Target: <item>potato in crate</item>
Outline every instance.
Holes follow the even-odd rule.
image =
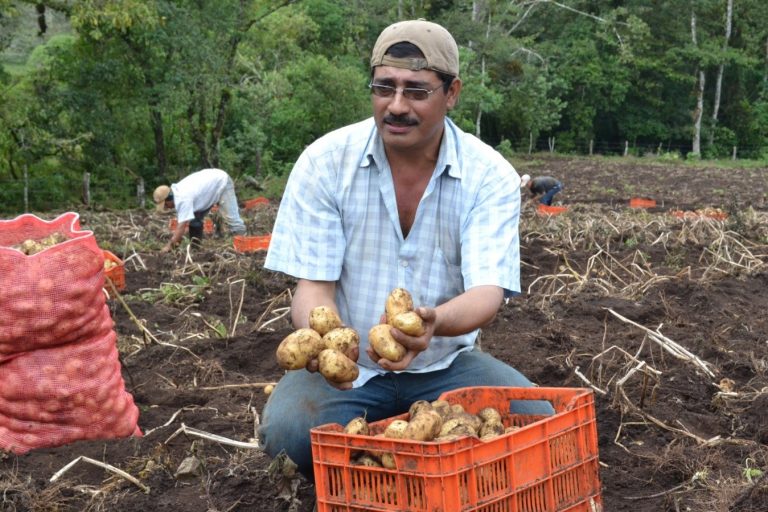
[[[372,510],[418,512],[422,511],[601,512],[596,420],[592,390],[582,388],[550,388],[468,387],[444,393],[439,399],[474,415],[491,408],[499,412],[504,429],[491,437],[452,436],[434,441],[417,441],[381,436],[386,428],[397,421],[409,421],[409,413],[372,423],[367,435],[346,434],[342,425],[328,424],[311,429],[311,439],[318,512],[346,512]],[[511,403],[520,400],[547,400],[556,411],[552,416],[536,416],[510,413]]]

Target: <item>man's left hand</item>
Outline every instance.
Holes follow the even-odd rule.
[[[428,348],[435,331],[436,313],[434,308],[421,307],[414,309],[423,320],[425,332],[420,336],[410,336],[393,327],[389,330],[395,340],[406,348],[406,353],[402,360],[395,362],[382,358],[369,346],[367,348],[367,353],[370,359],[375,362],[384,369],[390,371],[401,371],[406,369],[417,355]]]

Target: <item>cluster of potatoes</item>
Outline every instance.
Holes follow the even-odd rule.
[[[353,349],[359,347],[360,336],[353,328],[345,327],[337,313],[331,307],[319,306],[311,310],[309,318],[309,327],[296,330],[283,339],[276,351],[277,361],[282,368],[289,370],[305,369],[311,360],[317,359],[319,366],[318,371],[328,380],[335,383],[346,383],[354,381],[359,376],[359,369],[355,361],[350,357]],[[379,356],[395,362],[402,360],[407,350],[391,336],[389,328],[394,327],[409,335],[420,336],[425,332],[422,318],[415,312],[411,294],[403,288],[396,288],[388,295],[385,306],[386,323],[374,326],[369,332],[369,341],[372,348]]]
[[[12,247],[22,252],[26,255],[32,255],[41,252],[50,247],[67,240],[67,238],[62,232],[55,232],[40,240],[30,239],[25,240],[19,244]]]
[[[492,407],[483,408],[476,414],[469,413],[459,404],[451,404],[444,400],[436,400],[432,402],[421,400],[412,404],[409,410],[409,420],[396,419],[391,422],[382,433],[372,436],[376,438],[400,439],[427,442],[441,442],[450,441],[466,436],[487,440],[518,429],[518,427],[505,427],[500,412]],[[384,451],[368,450],[353,455],[353,464],[392,469],[396,468],[394,454]],[[364,417],[358,417],[351,420],[344,428],[345,434],[370,436],[370,428]]]
[[[395,340],[390,333],[390,328],[394,327],[402,332],[411,336],[420,336],[424,334],[425,330],[421,317],[415,312],[412,296],[408,291],[402,288],[396,288],[391,291],[386,300],[385,309],[386,323],[373,326],[369,331],[368,338],[371,346],[375,353],[381,357],[394,362],[400,362],[407,352],[406,348]]]
[[[358,377],[359,371],[356,363],[350,356],[353,349],[359,347],[359,334],[352,328],[343,326],[342,321],[334,310],[325,306],[319,306],[311,310],[309,320],[309,328],[301,328],[293,332],[283,339],[276,351],[277,361],[282,368],[289,370],[296,370],[305,368],[312,359],[318,359],[319,366],[318,371],[328,380],[335,383],[345,383],[354,381]]]

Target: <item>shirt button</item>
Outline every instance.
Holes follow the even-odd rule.
[[[408,261],[404,260],[401,260],[401,266],[404,267],[408,267]]]

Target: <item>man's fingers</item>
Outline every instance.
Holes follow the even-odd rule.
[[[306,370],[310,372],[310,373],[314,373],[319,371],[319,362],[317,358],[314,358],[309,361],[306,366]]]
[[[418,353],[419,352],[411,351],[409,350],[401,361],[395,362],[387,360],[383,358],[379,360],[379,365],[386,370],[391,371],[398,371],[405,370],[411,363]]]

